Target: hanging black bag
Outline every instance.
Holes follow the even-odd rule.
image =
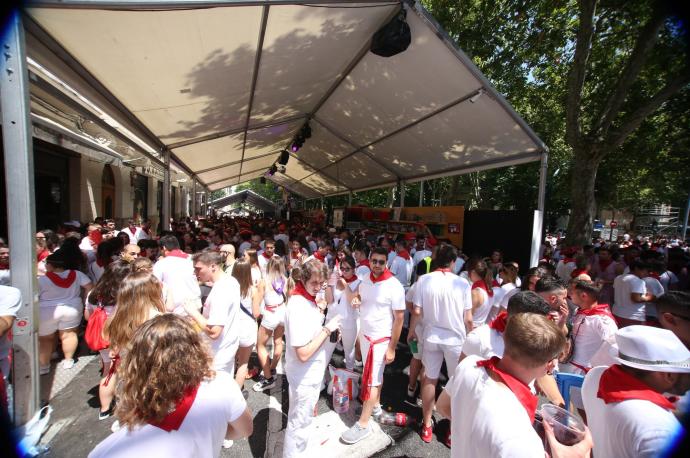
[[[406,21],[406,11],[404,6],[398,14],[374,34],[370,49],[372,53],[384,57],[390,57],[406,50],[409,46],[411,42],[411,37],[410,28]]]

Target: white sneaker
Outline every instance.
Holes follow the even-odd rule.
[[[223,442],[223,447],[224,449],[228,449],[232,447],[234,442],[232,441],[234,440],[229,440],[225,439]]]
[[[383,412],[381,404],[376,404],[373,409],[371,415],[374,417],[379,417],[382,413]]]
[[[62,361],[62,368],[65,369],[71,369],[74,367],[75,363],[74,359],[66,359]]]
[[[121,426],[118,420],[115,420],[112,424],[110,430],[114,433],[120,430],[121,428]]]
[[[39,375],[46,375],[50,373],[51,367],[52,366],[49,365],[45,366],[41,366],[39,369]]]

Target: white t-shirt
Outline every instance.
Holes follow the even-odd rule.
[[[192,259],[173,256],[161,257],[154,265],[153,273],[160,281],[168,287],[175,305],[174,313],[184,314],[184,303],[186,299],[193,298],[199,298],[201,294],[198,282],[194,272]]]
[[[0,269],[0,286],[11,286],[11,273],[10,269]]]
[[[614,283],[614,304],[612,308],[613,314],[620,317],[638,321],[646,321],[645,310],[645,304],[633,302],[631,298],[632,293],[646,294],[646,289],[644,281],[640,278],[632,274],[624,274],[615,278]]]
[[[467,356],[475,355],[485,359],[489,359],[494,356],[501,358],[503,356],[505,345],[503,337],[497,330],[490,328],[487,323],[474,329],[468,334],[462,348],[462,353]]]
[[[136,227],[133,233],[127,226],[119,231],[128,235],[130,240],[130,244],[137,244],[139,240],[149,239],[149,237],[140,227]]]
[[[405,293],[404,289],[400,283],[395,277],[391,277],[385,280],[376,282],[372,282],[371,277],[367,276],[362,279],[359,288],[361,300],[360,313],[361,332],[372,340],[376,340],[383,337],[390,337],[394,319],[393,311],[403,311],[406,309],[405,300]]]
[[[660,281],[652,277],[646,277],[642,279],[644,280],[646,291],[651,294],[656,298],[661,296],[666,293],[663,286]],[[657,311],[656,304],[652,302],[645,302],[645,315],[650,316],[657,317]]]
[[[169,432],[151,425],[138,426],[131,433],[127,428],[123,428],[107,437],[89,454],[89,458],[128,458],[135,457],[158,458],[181,458],[218,457],[227,431],[228,424],[237,420],[245,411],[246,403],[238,386],[231,375],[221,371],[216,373],[214,380],[202,382],[192,405],[179,429]]]
[[[94,284],[97,283],[103,274],[105,269],[105,266],[99,266],[97,262],[96,261],[89,263],[89,276]]]
[[[391,272],[405,288],[409,287],[412,274],[414,269],[414,265],[412,259],[406,260],[400,256],[396,256],[391,264],[390,270]]]
[[[678,278],[674,272],[668,270],[660,275],[659,280],[663,287],[666,294],[669,290],[670,285],[675,284],[679,282]]]
[[[601,377],[607,367],[600,366],[593,369],[586,374],[582,389],[582,396],[589,427],[593,437],[594,445],[593,452],[594,456],[604,458],[612,457],[623,458],[656,457],[660,455],[669,443],[669,439],[673,437],[681,430],[681,426],[673,413],[649,401],[643,400],[629,400],[607,404],[597,396]]]
[[[364,278],[369,276],[371,272],[370,267],[369,267],[365,265],[358,265],[355,269],[355,273],[360,280]]]
[[[545,456],[542,442],[533,427],[525,409],[514,394],[507,388],[491,379],[484,368],[477,366],[477,362],[485,358],[470,355],[460,363],[444,389],[451,397],[451,437],[452,441],[451,456],[455,458],[497,458],[501,457],[526,458],[541,458]]]
[[[466,332],[464,321],[464,311],[472,309],[471,288],[467,281],[450,272],[434,271],[419,278],[416,283],[415,294],[413,301],[414,305],[422,309],[425,323],[424,333],[425,341],[440,344],[461,346],[465,340]]]
[[[333,304],[329,305],[327,317],[327,320],[337,315],[341,317],[341,328],[346,328],[356,329],[359,316],[358,310],[354,308],[348,300],[345,290],[339,290],[335,287],[333,291],[334,300]],[[359,278],[354,280],[346,286],[352,291],[356,291],[360,283]]]
[[[263,255],[263,250],[260,254],[259,252],[257,256],[259,266],[261,273],[265,276],[266,271],[266,267],[268,263],[269,259],[268,259],[264,256]]]
[[[565,263],[561,259],[558,263],[555,269],[555,273],[561,280],[568,281],[571,279],[571,274],[576,268],[575,262],[571,262]]]
[[[499,302],[494,301],[494,305],[498,304],[501,309],[507,310],[508,303],[511,297],[512,297],[520,291],[516,284],[512,283],[508,283],[501,286],[501,288],[505,291]]]
[[[19,289],[8,286],[0,285],[0,316],[10,316],[16,318],[18,312],[21,306],[21,293]],[[8,358],[12,345],[8,331],[5,335],[0,337],[0,367],[3,367],[2,361]],[[9,374],[0,373],[0,377],[4,375],[6,378]]]
[[[213,369],[218,370],[234,367],[234,359],[239,343],[239,332],[237,316],[240,312],[239,308],[240,300],[240,286],[236,279],[228,275],[223,275],[221,279],[215,282],[204,304],[202,315],[207,319],[208,326],[222,326],[223,330],[217,339],[208,339],[213,355]]]
[[[96,250],[91,243],[91,239],[88,237],[83,237],[80,242],[79,247],[83,253],[87,256],[87,262],[90,263],[96,260]]]
[[[65,288],[58,287],[46,276],[38,277],[39,289],[39,303],[40,307],[53,307],[59,305],[66,305],[81,309],[83,305],[81,298],[81,287],[92,282],[85,274],[80,271],[74,271],[76,274],[76,278],[69,287]],[[59,277],[65,279],[71,271],[66,270],[59,273],[55,272]]]
[[[432,255],[432,252],[428,250],[424,249],[415,252],[412,259],[414,267],[415,266],[416,267],[421,260]]]
[[[572,357],[572,361],[580,366],[587,367],[592,367],[591,360],[605,342],[613,338],[618,329],[614,320],[607,316],[603,315],[592,315],[586,316],[582,314],[576,314],[573,320],[572,332],[575,343]]]
[[[326,346],[322,344],[306,362],[300,362],[295,349],[306,345],[320,333],[322,329],[324,317],[317,305],[300,295],[292,295],[289,299],[286,311],[285,325],[286,349],[286,373],[289,383],[294,386],[301,384],[312,385],[320,383],[323,379],[325,370],[328,364]]]
[[[459,273],[462,269],[465,263],[464,259],[460,257],[457,257],[454,266],[452,270],[455,275],[459,274]]]

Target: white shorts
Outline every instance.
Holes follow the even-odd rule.
[[[424,345],[423,330],[424,326],[419,322],[415,327],[415,332],[417,339],[417,345],[418,353],[411,353],[413,358],[417,360],[421,360],[423,352]]]
[[[459,361],[459,358],[462,351],[462,345],[447,345],[429,342],[425,342],[424,349],[422,353],[422,361],[425,368],[426,377],[430,379],[438,379],[444,358],[445,358],[448,374],[450,376],[454,373]]]
[[[385,357],[389,342],[387,341],[374,345],[373,351],[372,380],[370,386],[380,386],[383,382],[383,375],[386,364],[385,363]],[[366,366],[370,343],[364,335],[360,333],[360,345],[364,366]]]
[[[286,306],[282,305],[275,308],[270,311],[264,307],[262,311],[262,317],[261,326],[273,332],[278,326],[285,326],[285,320]]]
[[[53,334],[59,330],[66,330],[79,327],[82,317],[82,310],[72,306],[66,305],[58,305],[56,306],[39,307],[39,314],[40,318],[39,325],[39,336],[48,336]]]
[[[253,324],[243,321],[240,333],[239,340],[239,347],[245,348],[248,347],[252,347],[256,344],[257,340],[257,333],[258,327],[255,321]],[[239,313],[244,313],[243,311]]]

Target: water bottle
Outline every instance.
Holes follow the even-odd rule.
[[[402,412],[391,413],[387,412],[383,412],[378,419],[378,423],[382,425],[392,425],[402,427],[411,426],[415,421],[413,418]]]
[[[340,379],[338,378],[336,382],[333,384],[333,388],[332,399],[335,412],[339,414],[346,413],[349,409],[349,395],[346,384]]]

